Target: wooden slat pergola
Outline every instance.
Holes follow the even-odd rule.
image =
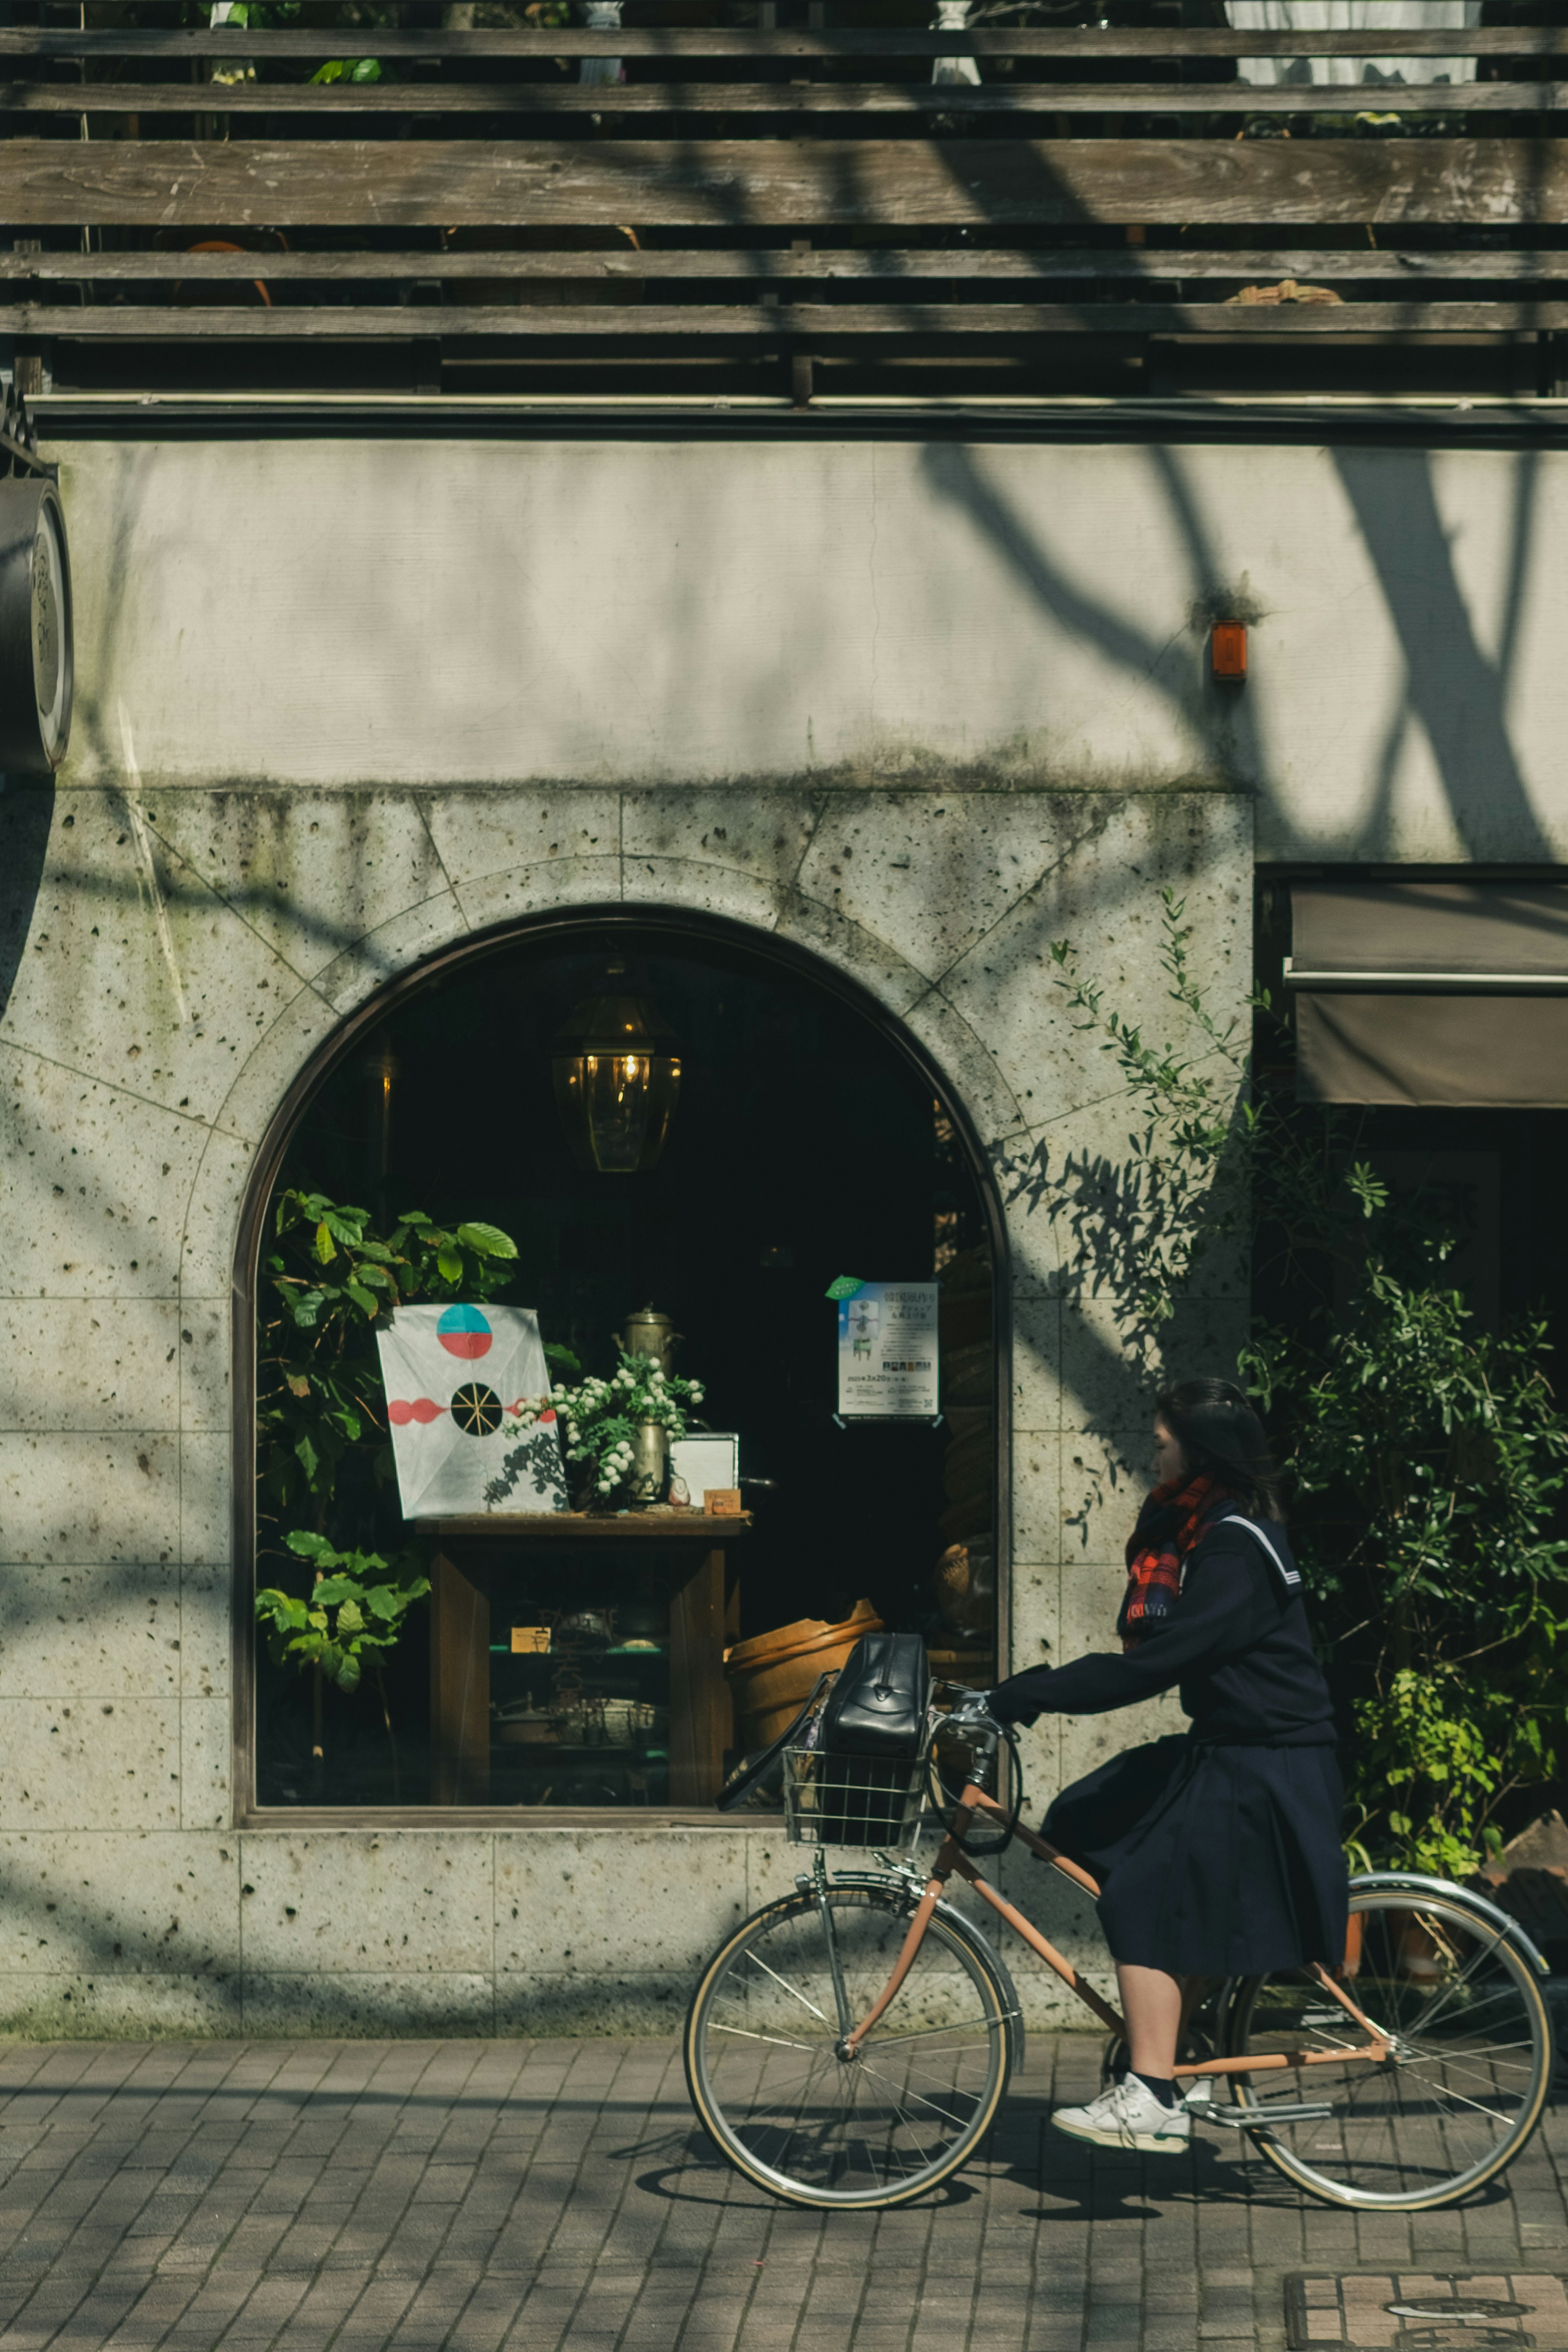
[[[1459,30],[1238,30],[1207,0],[1211,22],[985,26],[957,32],[889,20],[901,0],[859,0],[820,26],[634,22],[614,31],[425,25],[413,0],[390,29],[100,24],[89,0],[83,26],[0,29],[1,335],[16,338],[25,383],[31,357],[202,346],[257,356],[387,346],[560,366],[787,357],[801,397],[815,357],[875,370],[914,355],[952,365],[1007,353],[1048,378],[1053,352],[1205,340],[1219,349],[1534,345],[1538,391],[1557,388],[1556,339],[1568,328],[1568,26],[1489,24]],[[1476,79],[1430,83],[1238,79],[1238,61],[1271,56],[1305,78],[1314,64],[1473,59]],[[376,79],[354,80],[349,41],[374,41]],[[618,81],[579,79],[591,61],[617,60]],[[774,15],[779,0],[746,0],[753,17]],[[668,0],[626,0],[649,17]]]

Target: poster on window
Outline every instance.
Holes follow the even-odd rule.
[[[488,1512],[538,1513],[565,1510],[568,1498],[563,1462],[537,1316],[532,1310],[458,1303],[446,1307],[401,1307],[376,1337],[403,1513],[407,1519],[476,1515]]]
[[[936,1283],[855,1282],[842,1279],[833,1286],[838,1309],[837,1411],[839,1419],[935,1419],[939,1413],[938,1288]]]

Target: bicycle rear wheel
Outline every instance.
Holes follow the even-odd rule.
[[[1458,1887],[1436,1894],[1428,1881],[1352,1890],[1352,1958],[1341,1980],[1360,2009],[1393,2037],[1393,2055],[1383,2064],[1336,2055],[1364,2040],[1351,2017],[1303,1970],[1247,1979],[1236,1991],[1227,2020],[1228,2055],[1323,2053],[1327,2063],[1231,2077],[1234,2098],[1268,2126],[1254,2143],[1279,2169],[1314,2195],[1342,2206],[1419,2211],[1451,2203],[1493,2178],[1520,2152],[1540,2118],[1550,2086],[1552,2055],[1551,2020],[1535,1970],[1489,1916]],[[1273,2111],[1310,2103],[1331,2110],[1313,2119],[1270,2119]]]
[[[933,1915],[908,1979],[861,2052],[847,2061],[837,2054],[841,2033],[832,1964],[837,1956],[852,2022],[866,2014],[889,1978],[906,1936],[912,1906],[906,1892],[891,1881],[887,1887],[827,1887],[833,1948],[815,1896],[800,1894],[767,1906],[742,1924],[709,1963],[692,2000],[685,2037],[686,2073],[694,2107],[721,2153],[747,2179],[789,2202],[825,2209],[882,2208],[903,2204],[948,2179],[973,2154],[997,2111],[1012,2063],[1016,2014],[1010,1994],[980,1939],[952,1915]]]

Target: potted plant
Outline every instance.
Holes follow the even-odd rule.
[[[662,1500],[667,1480],[669,1439],[686,1434],[690,1410],[703,1402],[702,1384],[668,1372],[650,1356],[625,1352],[618,1367],[607,1379],[587,1374],[574,1387],[558,1383],[552,1391],[567,1461],[578,1473],[578,1507],[601,1513],[642,1507]]]

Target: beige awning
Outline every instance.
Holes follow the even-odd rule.
[[[1304,883],[1292,887],[1293,948],[1285,976],[1297,1005],[1298,1094],[1308,1100],[1411,1106],[1554,1107],[1568,1105],[1568,884],[1402,883]]]

